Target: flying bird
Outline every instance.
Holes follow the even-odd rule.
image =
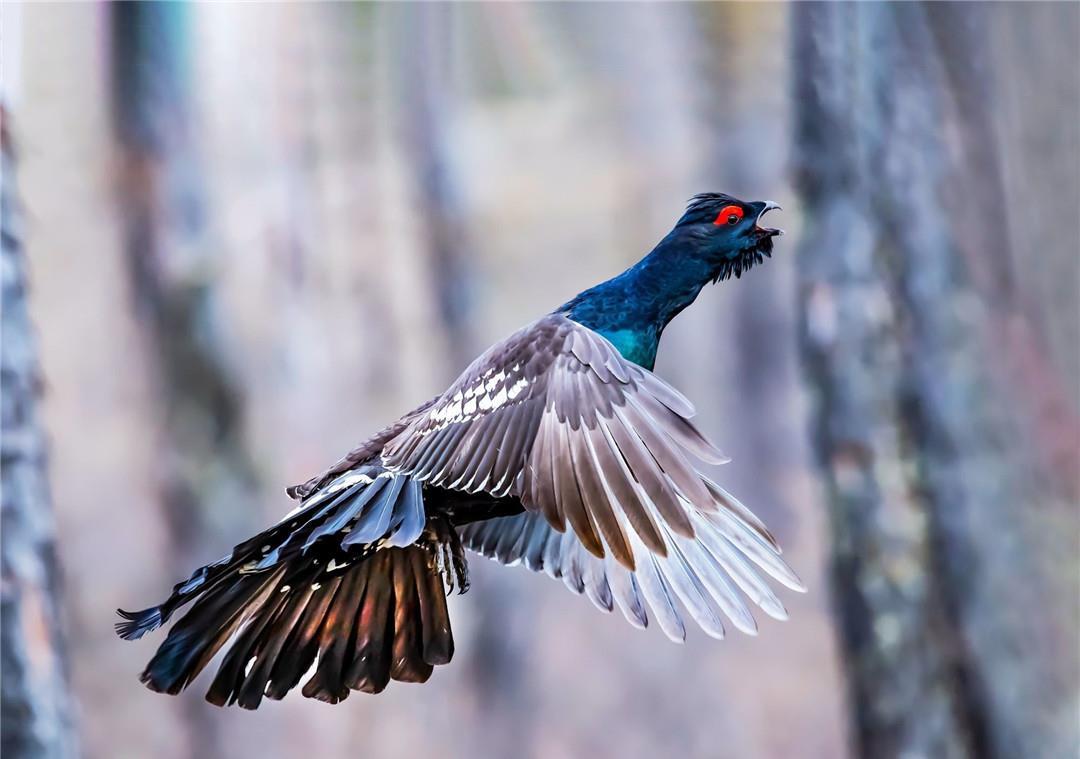
[[[455,652],[446,596],[468,589],[467,549],[499,562],[549,574],[608,612],[617,606],[629,623],[642,629],[654,621],[674,641],[684,640],[687,615],[712,637],[724,636],[723,616],[744,633],[757,631],[747,600],[778,620],[788,616],[766,576],[795,591],[805,590],[763,522],[730,493],[703,474],[696,462],[719,464],[728,460],[691,422],[695,409],[684,396],[651,371],[664,327],[711,282],[739,276],[770,255],[780,230],[761,226],[762,215],[779,206],[771,202],[744,202],[722,193],[697,194],[672,230],[636,266],[582,293],[488,349],[444,392],[375,434],[323,472],[287,491],[299,504],[283,519],[177,585],[164,603],[138,612],[119,611],[118,635],[133,640],[160,626],[190,603],[140,676],[149,689],[172,694],[182,692],[223,647],[228,647],[206,696],[210,703],[256,709],[264,698],[281,699],[304,679],[303,695],[336,704],[354,690],[378,694],[390,681],[423,682]]]

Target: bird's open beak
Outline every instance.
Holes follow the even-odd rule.
[[[782,210],[780,205],[772,201],[764,201],[755,223],[754,232],[770,237],[775,236],[780,236],[785,233],[782,229],[766,227],[762,226],[760,222],[763,216],[771,210]]]

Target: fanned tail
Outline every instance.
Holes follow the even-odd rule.
[[[384,479],[355,480],[323,496],[313,496],[293,516],[237,546],[229,556],[197,570],[188,580],[177,585],[165,603],[137,612],[119,611],[118,635],[134,640],[167,622],[178,609],[190,603],[140,677],[151,690],[176,695],[190,684],[222,648],[228,647],[206,697],[210,703],[256,709],[264,697],[281,699],[311,671],[302,695],[336,704],[352,690],[380,693],[390,681],[425,682],[436,666],[450,661],[454,648],[446,597],[455,584],[464,589],[466,578],[463,554],[456,532],[436,519],[424,525],[419,484]],[[370,543],[350,539],[369,533]]]
[[[318,583],[316,566],[282,566],[272,571],[242,575],[204,594],[173,628],[140,677],[151,690],[175,694],[186,688],[220,649],[235,635],[206,696],[210,703],[256,709],[264,696],[281,700],[314,665],[314,673],[303,687],[302,695],[335,704],[347,697],[350,689],[380,693],[390,681],[426,682],[436,665],[450,662],[454,646],[443,584],[431,551],[419,546],[380,550],[343,571]]]

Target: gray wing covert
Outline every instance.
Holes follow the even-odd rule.
[[[528,511],[541,514],[556,532],[564,532],[568,524],[581,545],[597,559],[611,555],[629,571],[636,569],[637,556],[633,543],[666,557],[671,534],[694,539],[694,512],[712,513],[724,508],[689,457],[720,464],[727,459],[688,421],[695,411],[687,399],[652,373],[628,361],[602,336],[564,317],[552,314],[521,330],[485,353],[430,407],[388,444],[382,455],[385,466],[436,486],[466,491],[518,496]],[[751,527],[771,539],[755,517]]]

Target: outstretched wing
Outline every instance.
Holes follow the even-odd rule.
[[[605,338],[565,317],[551,314],[485,352],[434,404],[391,440],[382,454],[386,466],[443,488],[518,496],[527,510],[539,513],[560,533],[569,525],[584,548],[599,559],[611,555],[628,570],[635,570],[634,540],[651,552],[666,557],[669,546],[668,533],[694,539],[693,512],[713,513],[723,508],[688,458],[689,454],[715,464],[727,460],[689,421],[694,409],[683,396],[647,370],[625,360]],[[751,524],[767,541],[772,539],[756,519]]]
[[[678,603],[712,636],[723,636],[722,612],[747,633],[757,629],[743,598],[744,594],[772,617],[786,618],[786,611],[763,577],[764,573],[796,591],[805,588],[780,557],[779,546],[760,520],[734,498],[695,469],[690,456],[715,464],[727,459],[692,426],[693,406],[679,393],[646,369],[625,360],[604,337],[557,314],[544,318],[497,345],[478,359],[447,392],[392,439],[383,453],[384,464],[441,487],[519,497],[527,512],[468,525],[459,529],[464,545],[507,564],[517,563],[562,579],[575,592],[584,592],[602,609],[618,605],[632,625],[646,626],[650,612],[670,638],[681,641],[686,633]]]
[[[798,592],[806,589],[780,556],[780,550],[754,527],[757,519],[722,488],[708,481],[708,488],[727,508],[716,512],[690,511],[695,538],[688,538],[661,527],[668,549],[665,556],[651,551],[633,533],[629,535],[637,569],[631,571],[608,555],[602,559],[588,553],[572,531],[558,533],[538,513],[526,513],[469,524],[458,529],[464,546],[508,566],[519,565],[562,581],[571,591],[586,595],[598,608],[610,612],[616,605],[633,627],[645,628],[652,618],[670,639],[679,642],[685,639],[685,626],[680,603],[707,634],[720,639],[724,634],[721,612],[745,633],[756,634],[756,623],[745,601],[746,597],[775,619],[787,619],[786,609],[765,580],[763,574]]]

